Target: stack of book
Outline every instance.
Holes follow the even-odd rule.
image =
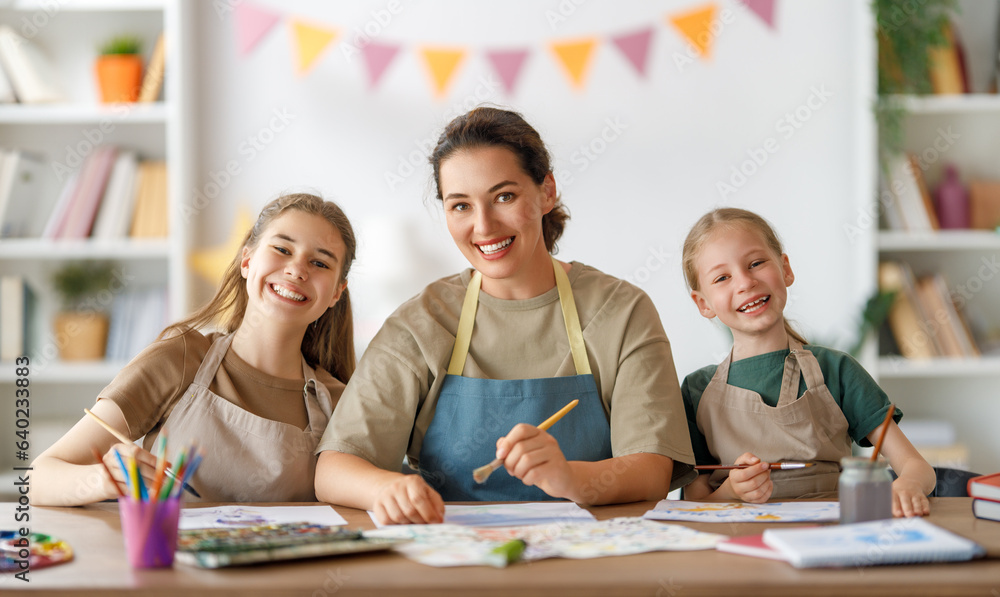
[[[931,196],[929,191],[918,159],[913,155],[900,155],[891,160],[880,178],[880,202],[883,208],[885,227],[891,230],[898,230],[912,232],[928,232],[938,230],[940,226]]]
[[[969,480],[967,490],[969,496],[974,498],[972,504],[973,514],[978,518],[996,521],[1000,521],[1000,473],[980,476]]]
[[[882,291],[896,293],[888,315],[888,324],[900,354],[906,358],[923,359],[939,357],[960,358],[972,358],[980,356],[980,351],[974,339],[965,316],[952,299],[946,279],[939,273],[916,278],[908,263],[900,261],[885,261],[879,264],[879,286]]]

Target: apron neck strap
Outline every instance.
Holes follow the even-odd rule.
[[[575,367],[578,375],[590,374],[591,370],[587,354],[575,301],[568,277],[560,264],[552,257],[552,261],[561,308]],[[467,288],[453,350],[447,374],[461,376],[464,368],[471,340],[482,277],[480,272],[474,271]]]

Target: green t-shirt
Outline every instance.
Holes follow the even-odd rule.
[[[859,363],[846,353],[814,345],[805,345],[807,349],[816,357],[828,388],[848,422],[848,434],[859,445],[867,447],[872,444],[865,438],[883,422],[890,403],[886,394]],[[785,349],[731,362],[727,384],[757,392],[768,406],[776,406],[779,399],[785,359],[790,351]],[[717,370],[718,365],[710,365],[697,370],[686,376],[681,386],[682,395],[697,464],[721,464],[711,455],[704,435],[697,425],[696,416],[701,396]],[[805,392],[806,386],[804,377],[800,377],[798,398]],[[898,422],[903,414],[897,406],[893,419]],[[753,446],[747,446],[747,451],[754,451]]]

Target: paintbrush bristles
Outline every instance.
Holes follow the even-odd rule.
[[[496,459],[488,464],[480,467],[474,470],[473,475],[474,481],[480,484],[485,482],[492,473],[502,465],[502,460]]]

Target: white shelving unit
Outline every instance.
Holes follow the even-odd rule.
[[[911,418],[947,420],[956,427],[959,440],[969,447],[971,469],[985,473],[1000,470],[1000,438],[995,429],[995,422],[1000,419],[1000,357],[995,346],[978,359],[952,359],[910,360],[899,357],[879,357],[877,364],[877,376],[881,385]],[[946,164],[956,164],[964,184],[976,179],[1000,180],[1000,95],[953,95],[899,98],[907,113],[904,123],[905,150],[921,156],[928,169],[923,173],[932,189],[940,182]],[[876,244],[879,260],[899,260],[909,263],[917,276],[938,272],[946,276],[951,291],[961,296],[973,324],[995,336],[1000,328],[1000,272],[994,271],[1000,251],[1000,233],[986,230],[944,230],[931,233],[879,231]]]
[[[68,100],[64,103],[44,105],[0,104],[0,147],[24,149],[42,157],[47,175],[39,192],[58,194],[61,185],[51,165],[67,162],[67,154],[91,141],[135,150],[141,159],[165,160],[168,167],[168,237],[161,239],[56,242],[37,239],[0,239],[0,274],[22,274],[36,295],[30,387],[32,429],[50,441],[66,430],[124,364],[117,362],[62,363],[55,356],[50,320],[58,308],[49,280],[53,271],[68,260],[93,259],[114,261],[133,288],[166,288],[170,320],[178,319],[188,312],[187,236],[181,208],[190,185],[190,61],[190,0],[17,0],[0,4],[0,23],[9,25],[43,52]],[[166,58],[162,100],[152,104],[100,104],[93,73],[97,45],[116,35],[136,35],[143,40],[144,63],[148,61],[160,32],[165,36]],[[14,363],[0,362],[1,419],[8,420],[13,416]],[[33,456],[47,446],[32,440]],[[0,450],[0,462],[6,463],[10,449]]]

